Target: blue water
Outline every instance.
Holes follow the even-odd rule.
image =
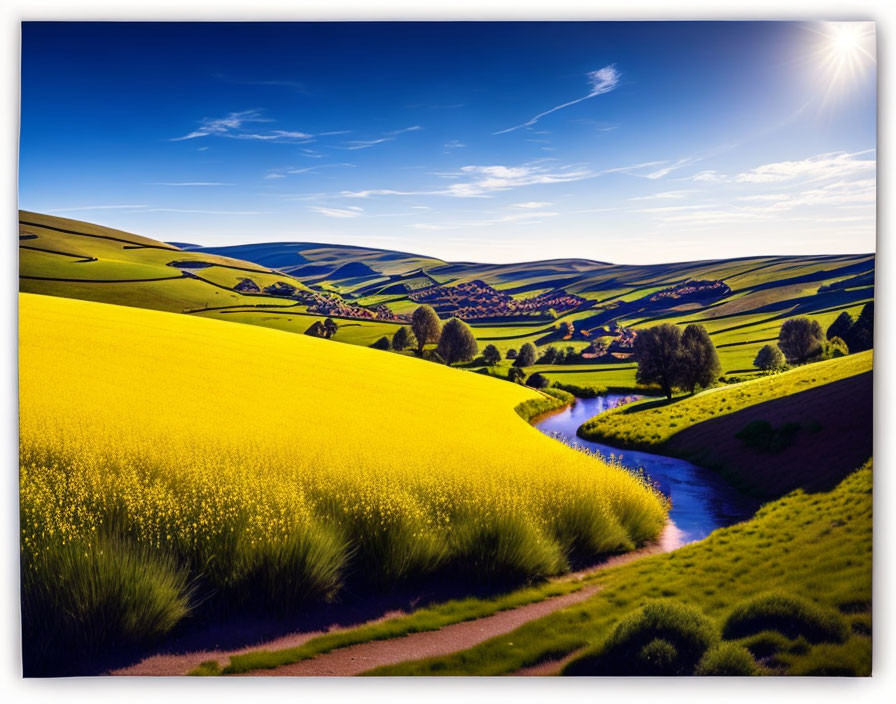
[[[591,399],[580,399],[572,406],[543,418],[534,424],[539,430],[568,444],[593,450],[608,458],[612,456],[623,465],[631,469],[643,469],[646,474],[671,500],[672,506],[669,517],[673,524],[672,533],[674,541],[679,545],[702,539],[718,528],[728,526],[751,517],[758,507],[758,502],[737,491],[714,472],[684,460],[643,452],[617,449],[610,446],[581,439],[576,436],[577,428],[594,416],[640,397],[611,394]]]

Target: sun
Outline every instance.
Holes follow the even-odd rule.
[[[837,93],[843,93],[857,85],[871,67],[876,64],[874,23],[869,22],[826,22],[813,29],[817,36],[815,55],[818,72],[817,76],[824,86],[826,99]]]

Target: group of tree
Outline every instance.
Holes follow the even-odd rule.
[[[828,341],[832,341],[836,338],[840,338],[851,353],[865,351],[873,347],[873,302],[868,302],[855,320],[847,311],[842,312],[827,330],[826,337]]]
[[[328,317],[323,322],[319,321],[315,321],[305,332],[306,335],[323,338],[330,339],[335,335],[338,330],[338,325],[332,318]]]
[[[460,319],[452,318],[443,325],[432,306],[424,305],[417,308],[412,315],[410,328],[402,326],[393,335],[391,340],[385,336],[381,337],[370,346],[376,349],[402,351],[409,348],[415,348],[418,354],[434,361],[450,364],[471,361],[478,353],[478,344],[469,325]],[[425,345],[436,343],[436,350],[424,351]]]
[[[767,344],[760,349],[754,361],[754,366],[763,371],[770,372],[784,369],[787,364],[796,365],[842,356],[871,349],[873,345],[873,302],[869,302],[863,308],[859,316],[855,319],[846,311],[842,312],[828,328],[825,332],[818,321],[803,317],[788,319],[781,327],[776,345]]]
[[[639,384],[657,385],[670,400],[675,389],[680,389],[693,393],[698,387],[707,388],[715,384],[721,373],[721,367],[716,349],[709,335],[703,326],[691,323],[683,331],[675,324],[665,323],[660,325],[638,331],[634,347],[634,355],[638,364],[636,379]]]

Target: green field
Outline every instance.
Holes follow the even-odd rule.
[[[668,554],[646,558],[598,574],[593,580],[601,589],[584,603],[554,613],[468,650],[445,656],[379,668],[368,675],[504,675],[541,663],[556,661],[558,672],[571,658],[570,671],[586,667],[619,622],[653,600],[683,604],[703,612],[718,633],[737,607],[760,594],[773,592],[807,600],[812,611],[820,611],[833,626],[833,635],[816,635],[807,623],[781,617],[768,619],[749,634],[728,639],[749,649],[757,674],[790,675],[869,675],[871,670],[872,472],[869,465],[853,473],[830,493],[808,494],[798,491],[765,506],[749,521],[717,531],[704,540]]]
[[[591,306],[560,314],[554,321],[470,322],[481,348],[493,343],[503,355],[527,342],[580,350],[589,343],[580,331],[612,323],[627,327],[649,326],[661,322],[702,323],[717,346],[724,375],[755,375],[752,362],[760,346],[776,338],[780,326],[789,316],[808,315],[826,327],[844,310],[856,315],[873,296],[874,255],[762,257],[642,266],[620,265],[569,259],[510,264],[451,263],[422,255],[365,248],[307,243],[278,243],[184,250],[143,237],[77,221],[21,211],[20,216],[20,290],[191,314],[303,333],[319,316],[307,313],[307,306],[262,294],[242,294],[232,289],[242,278],[250,278],[262,287],[280,281],[342,295],[347,302],[367,306],[385,305],[396,314],[409,314],[416,306],[406,291],[434,283],[453,285],[479,279],[518,298],[561,289],[591,301]],[[553,381],[635,388],[634,365],[613,362],[535,367]],[[649,303],[647,297],[663,288],[695,279],[723,280],[731,291],[720,299],[703,304],[691,302]],[[369,345],[381,336],[394,334],[395,322],[344,319],[335,339],[352,344]],[[572,322],[577,332],[567,341],[555,332],[559,323]],[[188,272],[169,265],[173,262],[198,261],[208,266]],[[846,287],[819,292],[819,287],[846,281]]]

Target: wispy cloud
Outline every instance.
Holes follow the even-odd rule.
[[[265,174],[265,179],[280,179],[285,178],[289,175],[311,174],[320,172],[323,169],[345,167],[354,168],[356,164],[342,162],[338,163],[320,164],[313,166],[296,168],[291,166],[282,168],[272,169]]]
[[[422,129],[420,125],[415,125],[410,127],[392,131],[386,133],[382,136],[377,138],[365,140],[351,140],[345,143],[342,148],[350,150],[354,150],[365,149],[382,143],[394,141],[399,135],[410,132],[418,131]]]
[[[798,180],[822,180],[834,178],[844,178],[863,173],[873,173],[876,167],[876,159],[858,158],[873,153],[874,149],[852,153],[842,151],[823,154],[803,160],[775,162],[763,165],[737,175],[736,180],[740,182],[759,183],[774,183]]]
[[[355,218],[361,216],[363,213],[362,209],[356,207],[352,208],[342,209],[330,208],[315,206],[310,206],[309,210],[331,218]]]
[[[681,199],[693,193],[695,191],[687,190],[679,190],[677,191],[669,191],[659,192],[654,194],[629,198],[628,200],[633,201],[662,200],[675,199]]]
[[[507,133],[525,127],[531,126],[547,115],[597,96],[611,92],[618,86],[621,76],[614,65],[609,65],[598,70],[590,72],[586,75],[591,84],[591,90],[587,95],[554,107],[536,115],[525,123],[493,133],[495,135]]]
[[[243,131],[244,126],[259,123],[269,123],[274,121],[264,116],[260,110],[255,109],[238,112],[233,112],[222,118],[203,118],[200,122],[200,126],[195,130],[181,137],[173,138],[169,141],[182,141],[211,136],[225,137],[233,139],[267,141],[279,141],[299,143],[313,139],[314,135],[302,131],[290,130]]]
[[[453,139],[445,143],[442,147],[447,151],[449,151],[466,147],[466,144],[457,139]]]
[[[494,192],[511,190],[516,188],[533,185],[571,182],[593,177],[595,173],[582,165],[552,166],[539,161],[517,166],[493,165],[467,165],[457,171],[440,173],[435,175],[456,181],[447,187],[424,190],[401,190],[385,188],[371,189],[359,191],[343,191],[338,195],[348,198],[368,198],[374,196],[406,196],[429,195],[463,197],[488,197]]]
[[[530,201],[526,202],[515,203],[511,206],[517,208],[530,209],[539,209],[553,205],[549,202]]]

